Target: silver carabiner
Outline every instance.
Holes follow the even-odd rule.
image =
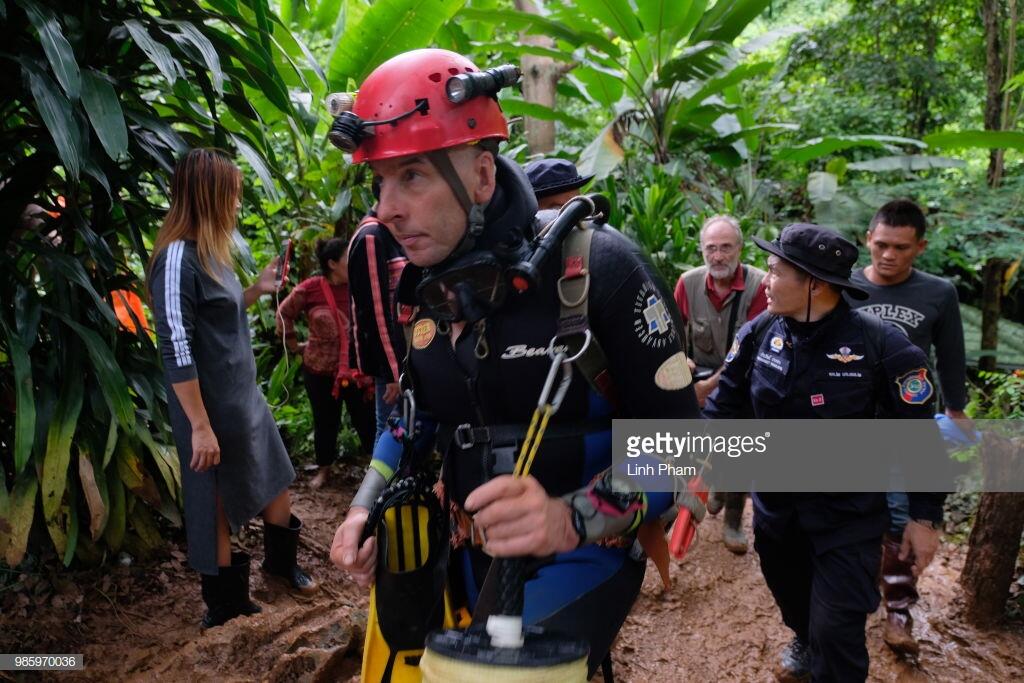
[[[566,395],[572,380],[572,363],[567,359],[562,359],[562,377],[554,398],[551,402],[551,409],[552,413],[557,412]]]
[[[548,403],[548,398],[553,387],[556,373],[558,368],[562,363],[565,358],[565,353],[560,351],[554,354],[552,364],[549,370],[537,404],[538,409],[543,409]],[[558,390],[561,391],[561,385]]]
[[[406,389],[403,393],[403,417],[406,433],[411,440],[415,435],[416,404],[412,389]]]

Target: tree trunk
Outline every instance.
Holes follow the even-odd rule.
[[[1002,15],[1002,0],[982,0],[981,10],[986,44],[986,97],[984,113],[984,130],[1001,130],[1002,113],[1004,74],[1001,51]],[[990,153],[987,181],[990,186],[995,187],[1000,184],[1003,171],[1003,150],[993,149]]]
[[[997,359],[995,353],[998,348],[998,326],[1001,309],[1001,301],[1004,277],[1008,264],[1005,260],[997,258],[989,258],[983,268],[982,314],[981,335],[981,352],[992,351],[991,355],[983,355],[979,361],[979,370],[995,371]]]
[[[1004,614],[1024,528],[1024,493],[984,492],[982,496],[969,539],[968,553],[960,579],[965,595],[966,615],[971,622],[984,627],[998,622]],[[985,434],[981,451],[982,462],[985,471],[986,489],[995,488],[994,482],[1007,480],[1007,469],[1015,467],[1024,451],[1024,440],[1017,439],[1011,440],[992,434]]]
[[[543,105],[553,109],[555,105],[556,86],[563,70],[552,58],[533,55],[523,54],[521,62],[521,67],[523,74],[523,94],[526,101]],[[525,117],[525,132],[530,154],[547,154],[555,149],[555,122],[531,117]],[[524,34],[520,33],[520,39],[523,44],[552,48],[556,45],[554,39],[546,36]],[[515,0],[515,7],[521,11],[532,14],[541,14],[534,0]]]

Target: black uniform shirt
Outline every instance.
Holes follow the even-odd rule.
[[[835,309],[819,321],[804,323],[776,316],[763,325],[764,313],[742,327],[727,358],[717,390],[707,399],[704,415],[711,418],[933,418],[928,403],[933,390],[924,353],[910,342],[902,331],[890,323],[872,323],[842,300]],[[880,535],[889,524],[885,493],[837,494],[754,494],[756,522],[763,530],[780,532],[795,516],[801,527],[811,534],[817,552]],[[911,518],[941,521],[943,494],[911,494]],[[753,334],[761,321],[763,333]],[[871,332],[881,324],[881,334]],[[872,334],[881,337],[872,343]]]

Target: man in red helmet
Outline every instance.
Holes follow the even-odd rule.
[[[467,58],[433,48],[401,54],[378,67],[363,83],[352,110],[335,120],[331,141],[353,153],[353,162],[369,162],[379,187],[378,215],[410,258],[397,296],[417,305],[401,387],[414,398],[418,419],[382,435],[369,470],[333,543],[331,559],[362,585],[369,585],[391,558],[378,554],[374,537],[360,542],[372,505],[400,465],[402,427],[417,435],[405,445],[418,453],[435,449],[442,454],[445,498],[453,523],[447,585],[453,600],[479,612],[483,580],[493,557],[530,557],[532,562],[524,596],[523,621],[587,640],[591,675],[605,658],[641,587],[646,562],[636,540],[640,525],[675,515],[673,494],[624,489],[611,475],[611,418],[685,418],[699,415],[670,292],[632,242],[608,226],[592,226],[588,251],[572,256],[556,254],[541,265],[536,285],[521,293],[512,291],[510,269],[532,253],[532,240],[551,216],[538,216],[534,193],[521,167],[497,154],[497,142],[507,139],[507,126],[495,96],[500,87],[514,83],[519,73],[511,66],[480,72]],[[574,312],[594,350],[563,370],[572,373],[559,409],[549,423],[528,477],[510,476],[553,361],[548,349],[557,353],[568,303],[559,295],[566,283],[586,283]],[[376,610],[382,610],[383,589],[377,593]]]

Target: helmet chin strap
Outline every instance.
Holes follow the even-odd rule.
[[[438,170],[444,178],[467,215],[468,223],[467,230],[459,244],[448,258],[458,256],[473,249],[476,239],[483,232],[485,220],[484,215],[484,205],[473,203],[461,179],[453,165],[446,149],[428,151],[424,154]]]

